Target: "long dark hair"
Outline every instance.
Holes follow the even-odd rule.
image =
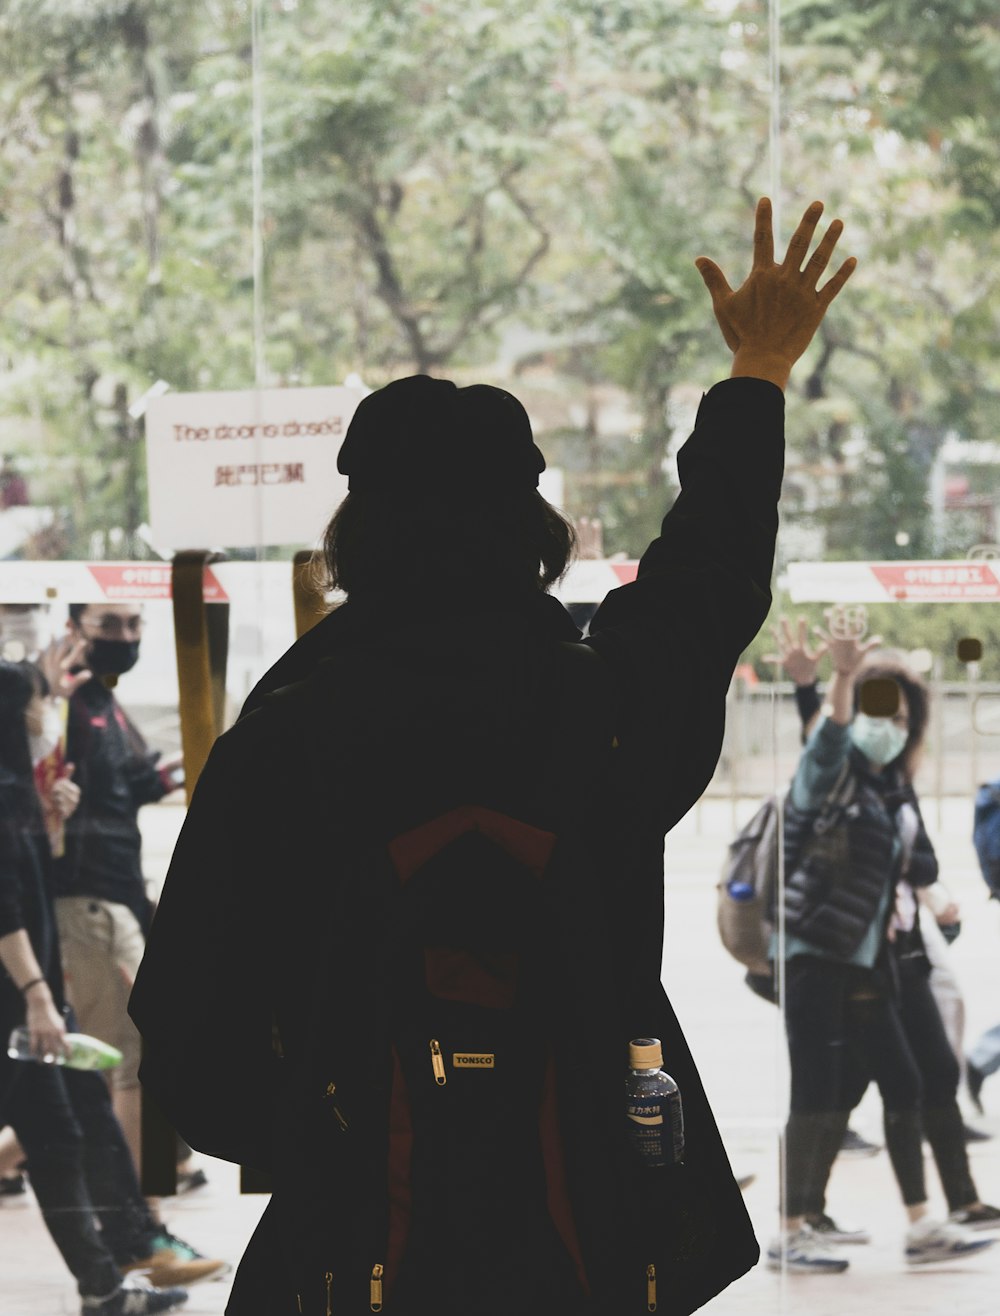
[[[37,808],[30,745],[25,714],[32,697],[45,693],[47,683],[41,673],[29,663],[0,662],[0,761],[13,775],[13,805],[19,825],[36,818]]]
[[[862,687],[866,681],[874,679],[892,679],[899,685],[906,699],[909,713],[909,730],[905,747],[893,762],[900,770],[908,783],[912,783],[919,766],[929,722],[930,690],[927,684],[907,663],[902,655],[893,650],[876,650],[865,661],[855,675],[853,695],[855,713],[859,710]]]
[[[535,490],[488,496],[389,490],[349,493],[336,510],[324,533],[322,552],[328,578],[324,585],[357,594],[389,591],[400,594],[434,593],[441,589],[488,591],[546,590],[564,575],[576,551],[577,539],[573,525]]]

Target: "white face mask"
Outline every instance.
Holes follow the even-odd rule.
[[[881,767],[894,760],[904,749],[908,736],[907,731],[895,725],[889,717],[872,717],[858,712],[851,726],[850,737],[854,745],[873,763]]]
[[[41,735],[29,735],[30,749],[33,767],[52,753],[60,742],[62,731],[62,721],[59,710],[52,702],[46,701]]]

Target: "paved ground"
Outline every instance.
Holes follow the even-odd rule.
[[[762,1243],[774,1232],[777,1195],[777,1133],[784,1115],[784,1051],[777,1012],[745,991],[740,970],[721,949],[714,930],[714,884],[733,826],[729,802],[705,804],[700,819],[691,813],[668,840],[664,980],[694,1050],[738,1174],[757,1174],[746,1200]],[[874,1236],[871,1246],[848,1248],[851,1269],[843,1276],[780,1278],[759,1267],[703,1310],[717,1316],[840,1316],[851,1307],[862,1316],[890,1307],[894,1316],[994,1316],[1000,1306],[1000,1243],[974,1263],[909,1271],[902,1262],[903,1215],[884,1151],[868,1161],[838,1161],[830,1187],[829,1208],[838,1219],[869,1226]],[[944,875],[965,909],[964,931],[951,952],[966,992],[969,1038],[1000,1018],[1000,907],[986,903],[969,838],[971,810],[958,801],[945,804],[942,830],[931,829]],[[75,1316],[80,1304],[30,1196],[0,1207],[0,1316]],[[239,1196],[237,1167],[202,1157],[211,1184],[196,1194],[166,1202],[165,1218],[174,1231],[207,1254],[237,1263],[266,1202],[263,1196]],[[973,1150],[973,1170],[984,1199],[1000,1203],[1000,1080],[986,1086],[987,1116],[975,1122],[996,1136]],[[164,806],[143,811],[148,873],[161,879],[182,810]],[[192,1287],[186,1310],[192,1316],[222,1316],[231,1283],[225,1279]],[[854,1120],[858,1130],[880,1140],[878,1099],[870,1092]],[[944,1209],[931,1164],[927,1165],[934,1209]],[[738,816],[748,817],[756,803],[744,802]]]

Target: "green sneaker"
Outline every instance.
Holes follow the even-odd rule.
[[[156,1277],[150,1275],[154,1283],[168,1275],[179,1280],[183,1274],[183,1283],[189,1284],[202,1280],[219,1278],[232,1270],[231,1264],[221,1260],[207,1258],[192,1246],[174,1235],[161,1224],[149,1242],[156,1262],[150,1269],[156,1269]]]

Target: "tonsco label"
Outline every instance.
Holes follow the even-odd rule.
[[[480,1069],[494,1069],[495,1053],[453,1053],[453,1066],[457,1068]]]

